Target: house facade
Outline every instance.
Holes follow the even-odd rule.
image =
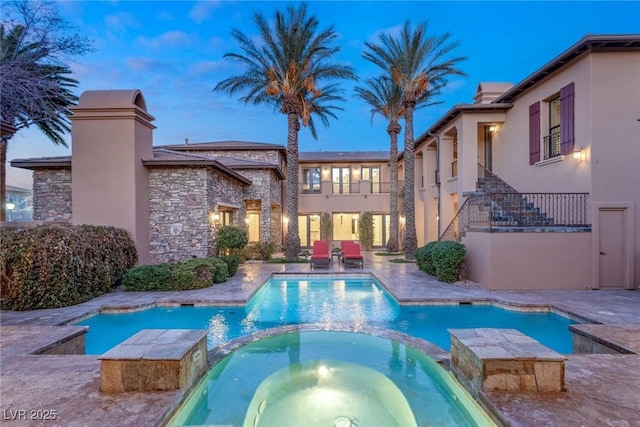
[[[363,151],[361,152],[299,152],[299,179],[300,183],[298,201],[300,246],[306,248],[312,247],[313,241],[320,239],[320,219],[322,214],[328,214],[332,225],[331,241],[358,240],[358,224],[361,213],[368,212],[373,214],[374,247],[384,247],[389,237],[390,215],[390,192],[389,151]]]
[[[210,255],[215,252],[215,233],[218,227],[228,224],[247,224],[251,240],[282,241],[282,207],[284,179],[285,150],[283,146],[232,141],[206,144],[153,147],[153,117],[147,112],[144,97],[138,89],[113,91],[87,91],[82,94],[72,116],[72,155],[66,157],[19,159],[10,162],[14,166],[33,170],[33,217],[34,221],[110,225],[126,229],[134,239],[141,264],[182,260]]]
[[[480,83],[474,104],[456,105],[416,140],[416,183],[416,211],[420,244],[441,238],[461,240],[467,248],[467,264],[470,278],[494,289],[563,289],[636,288],[640,279],[640,159],[640,35],[625,36],[587,36],[516,85],[501,83]]]

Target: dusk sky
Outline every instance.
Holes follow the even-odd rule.
[[[237,140],[286,144],[286,117],[267,106],[246,105],[225,94],[211,92],[218,82],[234,73],[234,65],[222,58],[225,53],[239,51],[229,35],[233,27],[247,34],[257,34],[251,18],[256,11],[271,17],[276,9],[285,10],[288,2],[210,1],[56,1],[60,14],[91,39],[94,51],[70,64],[79,83],[77,96],[86,90],[141,89],[145,97],[149,113],[155,117],[154,145],[181,144],[187,137],[191,143],[230,140]],[[453,77],[438,99],[442,104],[415,112],[415,132],[417,137],[455,104],[472,103],[478,82],[519,82],[575,43],[586,34],[609,34],[640,33],[640,2],[581,1],[563,2],[529,1],[525,2],[397,1],[310,1],[309,12],[318,17],[322,28],[333,25],[339,36],[338,43],[342,50],[336,58],[353,66],[361,81],[378,74],[379,70],[361,58],[365,41],[375,41],[381,32],[397,32],[404,21],[429,21],[429,34],[438,35],[448,32],[460,45],[453,54],[468,57],[460,66],[468,77]],[[354,82],[344,82],[344,108],[326,129],[318,122],[318,140],[313,139],[308,129],[300,128],[300,151],[387,150],[389,142],[384,119],[378,116],[371,122],[370,108],[354,96]],[[9,141],[8,159],[31,157],[70,155],[71,149],[56,146],[36,129],[21,131]],[[8,184],[31,187],[31,172],[8,168]]]

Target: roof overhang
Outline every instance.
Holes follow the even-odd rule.
[[[202,158],[184,159],[176,159],[154,158],[152,159],[143,159],[142,162],[145,167],[210,167],[226,174],[245,184],[249,185],[253,182],[245,177],[219,162],[213,159]]]

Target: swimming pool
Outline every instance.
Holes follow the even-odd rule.
[[[488,305],[473,305],[401,306],[370,276],[344,279],[336,278],[304,278],[292,277],[274,277],[268,281],[246,306],[228,307],[157,307],[132,313],[100,314],[79,323],[90,327],[86,340],[86,354],[101,354],[143,329],[163,328],[176,329],[208,329],[208,347],[211,349],[234,338],[278,326],[305,323],[320,323],[329,328],[334,324],[350,324],[355,331],[365,326],[373,326],[392,329],[430,341],[448,351],[450,345],[447,329],[476,328],[485,327],[517,329],[560,353],[567,354],[572,353],[572,341],[568,326],[572,320],[549,312],[529,313],[511,311]]]
[[[453,377],[420,349],[395,340],[344,331],[298,331],[274,335],[246,344],[223,358],[213,367],[190,395],[172,421],[172,426],[201,425],[260,427],[303,426],[336,426],[341,427],[370,426],[401,427],[434,426],[493,426],[494,424]]]

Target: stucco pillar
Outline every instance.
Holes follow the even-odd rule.
[[[462,130],[459,130],[458,137],[458,192],[461,196],[465,192],[476,190],[476,185],[478,177],[478,123],[476,118],[464,116],[463,119]]]
[[[425,150],[425,168],[426,172],[425,177],[425,219],[424,242],[425,244],[431,241],[438,239],[438,188],[435,177],[436,165],[436,159],[437,155],[435,147],[430,147]]]
[[[142,163],[142,159],[150,159],[153,154],[153,116],[147,113],[146,103],[140,90],[108,90],[104,91],[86,91],[81,95],[77,106],[72,109],[72,205],[73,223],[113,226],[126,229],[135,242],[140,265],[149,263],[149,207],[148,172]]]

